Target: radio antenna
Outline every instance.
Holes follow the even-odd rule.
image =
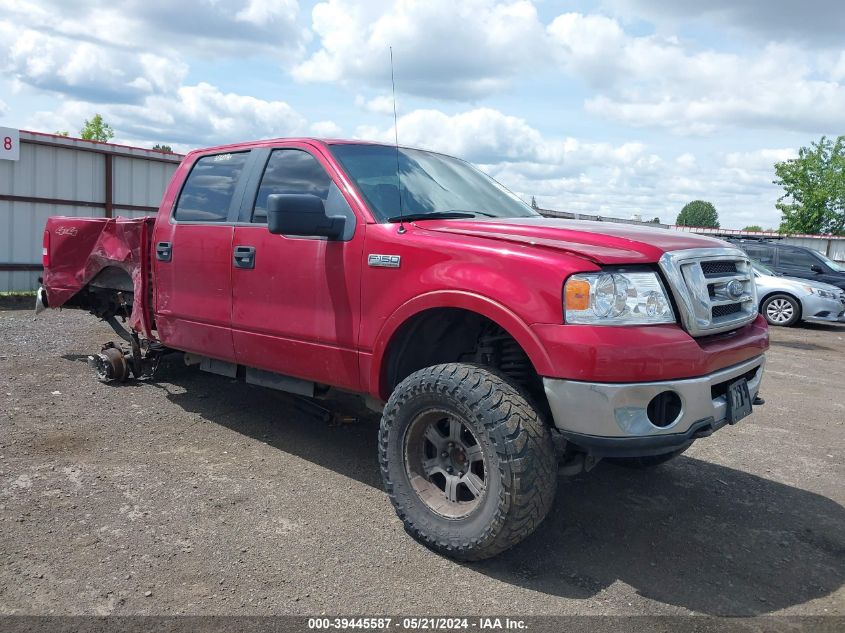
[[[390,55],[391,77],[393,104],[394,126],[397,178],[398,188],[399,206],[400,226],[397,233],[403,234],[407,231],[404,226],[403,215],[402,193],[401,186],[400,157],[398,138],[398,124],[396,102],[394,70],[392,46],[389,47]]]

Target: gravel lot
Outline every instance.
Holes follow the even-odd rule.
[[[176,365],[165,367],[156,382],[114,386],[98,384],[84,357],[114,337],[105,325],[78,311],[50,312],[34,320],[29,308],[6,301],[0,308],[0,609],[4,614],[600,614],[845,614],[845,466],[845,327],[826,325],[774,330],[763,394],[768,403],[746,420],[697,443],[684,457],[645,474],[602,464],[590,474],[562,481],[553,513],[531,538],[499,558],[479,564],[459,564],[429,552],[406,535],[381,488],[375,448],[378,417],[363,413],[354,401],[331,404],[346,417],[330,425],[313,417],[284,394],[238,384]]]

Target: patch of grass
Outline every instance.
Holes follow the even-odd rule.
[[[33,290],[31,291],[0,291],[0,297],[4,298],[9,297],[35,297],[37,291]]]

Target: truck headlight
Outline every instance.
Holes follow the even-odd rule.
[[[564,287],[564,315],[566,323],[605,325],[634,325],[668,323],[674,323],[676,319],[666,292],[657,274],[653,272],[600,272],[575,274],[568,279]]]

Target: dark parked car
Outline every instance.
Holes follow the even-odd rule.
[[[762,263],[769,268],[785,276],[802,278],[833,285],[845,290],[845,265],[835,262],[821,253],[809,248],[778,243],[770,241],[742,240],[730,240],[732,244],[742,249],[752,258]]]

